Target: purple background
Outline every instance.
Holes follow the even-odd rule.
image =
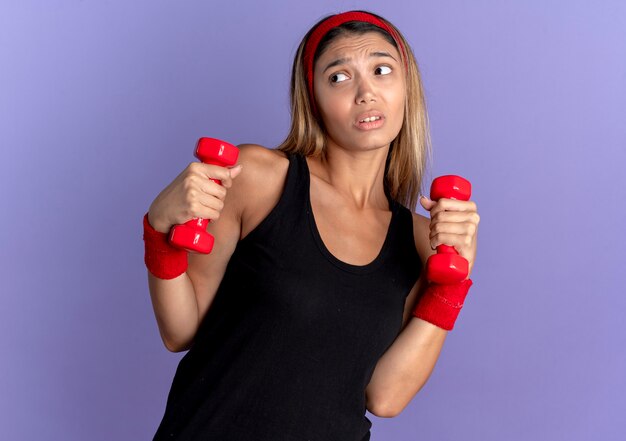
[[[469,299],[448,339],[431,379],[399,417],[385,420],[371,415],[373,440],[570,440],[626,440],[626,333],[624,329],[624,290],[626,122],[626,3],[619,1],[404,1],[233,2],[145,1],[3,1],[0,5],[0,141],[1,149],[0,290],[0,424],[3,440],[150,440],[162,416],[167,395],[180,355],[167,352],[160,339],[149,296],[143,253],[141,218],[154,198],[190,161],[198,136],[215,136],[235,143],[254,142],[275,148],[288,129],[288,85],[292,56],[305,31],[327,13],[362,7],[380,13],[402,29],[417,56],[426,89],[435,155],[430,179],[441,174],[457,173],[470,178],[481,217],[478,254]]]

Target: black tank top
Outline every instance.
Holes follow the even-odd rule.
[[[335,258],[325,246],[316,227],[309,198],[310,177],[306,159],[298,154],[288,154],[289,165],[284,188],[277,204],[262,222],[237,244],[212,304],[199,328],[192,347],[179,362],[168,397],[165,414],[153,440],[278,441],[369,441],[371,422],[366,416],[365,391],[377,362],[401,330],[405,299],[420,275],[422,264],[414,245],[411,211],[387,195],[393,215],[380,254],[366,266],[352,265]]]

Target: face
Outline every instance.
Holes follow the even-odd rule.
[[[388,146],[397,136],[402,126],[404,116],[405,96],[405,81],[402,63],[398,50],[375,31],[358,36],[340,37],[333,41],[319,58],[314,67],[314,93],[318,110],[325,125],[329,142],[348,150],[370,150]],[[362,122],[365,117],[378,117],[378,121]]]

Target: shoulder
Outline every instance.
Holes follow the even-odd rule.
[[[258,144],[247,144],[238,144],[239,154],[238,163],[242,164],[244,168],[247,164],[252,165],[252,169],[264,169],[263,171],[267,171],[266,169],[280,168],[280,166],[276,167],[278,164],[288,162],[288,159],[285,153],[281,151],[265,147]]]
[[[234,181],[238,187],[234,198],[239,209],[242,224],[241,229],[241,237],[243,237],[250,231],[268,214],[279,199],[283,189],[289,165],[289,160],[283,151],[272,149],[256,144],[238,144],[239,152],[238,163],[243,167],[240,174]]]
[[[240,182],[240,186],[248,187],[255,192],[262,191],[262,188],[256,187],[270,186],[276,181],[280,181],[281,175],[285,174],[288,167],[289,160],[284,152],[266,147],[256,144],[238,144],[239,151],[238,164],[242,165],[242,172],[237,178]]]
[[[429,256],[436,253],[436,250],[432,250],[430,243],[430,218],[421,215],[413,212],[412,213],[414,242],[417,251],[423,263],[426,262]]]

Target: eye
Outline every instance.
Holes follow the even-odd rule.
[[[332,75],[329,77],[331,83],[336,83],[344,81],[345,80],[339,80],[335,81],[335,79],[341,78],[342,76],[347,78],[347,76],[345,74],[341,73],[336,73]]]
[[[382,73],[382,75],[389,75],[387,74],[391,73],[392,69],[388,66],[382,65],[384,66],[378,66],[376,69],[376,71],[383,70],[387,70],[387,72],[386,73]]]

